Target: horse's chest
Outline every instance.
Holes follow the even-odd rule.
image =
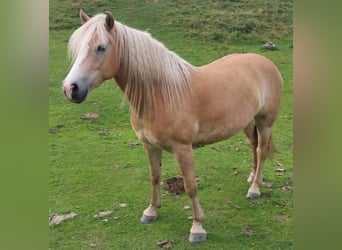
[[[157,145],[159,141],[159,140],[155,134],[150,130],[142,128],[138,128],[140,129],[135,129],[136,134],[137,136],[142,142],[147,143],[153,145]]]
[[[158,134],[153,127],[149,126],[137,119],[131,119],[132,126],[138,138],[144,143],[156,146],[158,146],[161,144],[161,140],[158,135]]]

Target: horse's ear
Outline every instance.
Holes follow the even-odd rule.
[[[111,12],[107,11],[103,12],[107,15],[106,16],[105,24],[107,31],[113,30],[112,29],[114,25],[114,18]]]
[[[83,23],[87,22],[90,18],[84,11],[85,10],[81,9],[80,10],[79,14],[81,22]]]

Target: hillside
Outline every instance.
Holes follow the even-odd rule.
[[[292,34],[293,0],[287,0],[201,0],[197,1],[193,0],[186,1],[148,0],[143,1],[139,0],[100,0],[84,1],[50,0],[50,30],[73,29],[77,28],[80,24],[78,18],[78,12],[79,8],[83,8],[91,15],[107,10],[112,11],[116,19],[130,26],[151,31],[158,31],[179,33],[183,36],[205,42],[236,43],[250,43],[263,42],[269,40],[288,39],[292,39]]]

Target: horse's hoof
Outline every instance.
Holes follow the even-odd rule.
[[[190,243],[194,243],[201,242],[206,240],[206,235],[208,234],[204,233],[199,233],[193,234],[195,233],[190,233],[189,238],[190,239],[188,239]]]
[[[157,216],[150,216],[142,215],[141,220],[140,218],[141,223],[147,224],[152,222],[156,220],[157,218]]]
[[[253,199],[259,198],[260,197],[260,193],[250,192],[248,192],[246,196],[246,198]]]

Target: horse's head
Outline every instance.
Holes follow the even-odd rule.
[[[114,19],[111,13],[107,12],[95,16],[91,18],[82,10],[80,12],[80,18],[83,23],[83,25],[74,32],[71,37],[68,44],[70,56],[73,62],[72,67],[67,76],[64,80],[62,88],[66,97],[71,101],[77,103],[81,103],[86,99],[88,92],[99,86],[101,84],[107,79],[114,77],[118,67],[115,61],[116,56],[116,52],[114,47],[115,43],[114,36],[115,38],[114,25]]]

